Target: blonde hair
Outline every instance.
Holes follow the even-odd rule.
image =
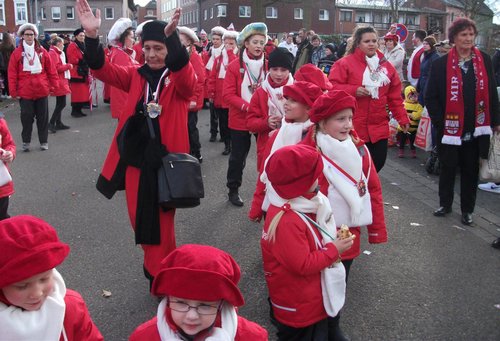
[[[282,209],[274,216],[269,226],[268,232],[267,233],[269,242],[275,243],[276,233],[277,229],[280,221],[286,210]]]

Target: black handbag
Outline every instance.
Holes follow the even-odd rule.
[[[158,170],[158,202],[161,207],[169,209],[172,208],[188,208],[195,207],[200,205],[200,199],[204,197],[204,190],[203,179],[201,173],[201,167],[197,158],[185,153],[169,153],[162,158],[162,164]],[[147,117],[149,131],[152,139],[155,139],[154,127],[153,129],[151,118]]]

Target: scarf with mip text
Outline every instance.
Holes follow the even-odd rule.
[[[446,104],[444,122],[444,134],[442,140],[442,144],[455,145],[461,145],[464,122],[464,111],[463,84],[461,68],[459,65],[459,56],[455,47],[449,53],[447,57],[447,84],[446,88],[448,92],[446,98]],[[474,122],[475,124],[474,137],[482,135],[491,135],[492,131],[490,125],[490,115],[488,87],[488,79],[484,62],[481,52],[477,48],[473,47],[472,52],[472,63],[476,80],[475,89],[475,114]]]

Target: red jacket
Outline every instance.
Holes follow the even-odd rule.
[[[207,92],[208,98],[213,100],[213,103],[216,108],[229,108],[223,98],[224,78],[219,78],[219,73],[220,69],[224,65],[222,63],[223,59],[222,55],[215,59],[212,70],[208,71],[207,82],[206,80],[207,88]],[[228,57],[228,65],[238,57],[231,51],[227,51]],[[225,66],[227,68],[228,66]]]
[[[372,160],[368,153],[368,149],[363,147],[365,142],[361,141],[357,144],[358,150],[367,152],[362,155],[363,171],[365,175],[370,174],[367,185],[370,196],[373,220],[372,224],[367,226],[368,232],[368,241],[372,244],[387,242],[387,231],[385,222],[384,207],[382,194],[382,190],[379,178]],[[353,259],[360,255],[360,227],[349,226],[351,232],[356,235],[353,246],[342,254],[342,259]],[[316,142],[313,138],[313,125],[306,136],[301,143],[317,148]],[[328,189],[329,185],[326,177],[322,174],[319,179],[319,183],[320,189],[323,194],[328,195]],[[356,132],[352,130],[351,134],[357,136]],[[370,166],[371,170],[369,171]]]
[[[64,329],[68,341],[98,341],[105,340],[90,317],[88,310],[84,301],[80,294],[68,288],[64,299],[66,304],[66,310],[64,320]],[[60,340],[60,341],[64,341],[62,334]]]
[[[307,226],[297,213],[291,210],[286,211],[281,218],[277,227],[274,242],[270,242],[267,237],[269,226],[274,217],[280,212],[281,208],[271,205],[267,213],[261,240],[261,245],[264,271],[275,318],[283,324],[296,328],[304,328],[328,317],[323,305],[320,275],[321,270],[329,266],[339,258],[339,253],[333,243],[328,243],[324,249],[317,250],[314,238]],[[322,237],[314,226],[313,228],[320,241]],[[308,215],[314,220],[314,215]]]
[[[189,102],[196,102],[196,107],[188,110],[191,111],[196,112],[202,109],[204,101],[204,89],[206,73],[204,64],[200,56],[197,52],[195,47],[193,46],[190,52],[190,62],[192,65],[197,78],[196,86],[195,87],[194,92]]]
[[[267,331],[257,324],[246,319],[238,315],[238,326],[236,335],[234,341],[268,341],[268,335]],[[157,325],[157,317],[155,317],[139,326],[129,337],[129,341],[161,341]]]
[[[127,102],[128,93],[115,87],[111,86],[109,94],[110,94],[110,101],[111,117],[119,119],[125,109],[125,106]],[[129,66],[138,65],[138,63],[125,51],[120,47],[111,47],[109,53],[109,59],[110,63],[123,66]]]
[[[85,77],[78,74],[78,68],[79,62],[83,59],[83,55],[79,47],[75,42],[71,42],[68,46],[66,51],[67,63],[73,64],[73,68],[69,71],[72,79],[70,82],[71,96],[71,103],[86,103],[90,101],[89,77]]]
[[[0,126],[1,148],[5,150],[12,152],[15,160],[16,154],[16,146],[9,129],[6,120],[0,117]],[[14,185],[12,180],[10,182],[1,187],[0,188],[0,199],[11,195],[14,193]]]
[[[75,42],[71,42],[68,46],[66,51],[67,61],[68,63],[73,64],[73,68],[70,70],[71,78],[83,79],[83,76],[79,75],[77,71],[79,62],[83,59],[83,53]]]
[[[50,49],[49,54],[57,72],[59,79],[58,83],[54,87],[54,91],[50,94],[53,96],[63,96],[71,93],[69,86],[69,80],[64,77],[64,72],[71,69],[71,64],[63,64],[60,56],[63,52],[56,47],[51,45]]]
[[[133,48],[135,51],[136,52],[135,59],[140,65],[143,65],[145,62],[145,58],[143,50],[143,47],[141,42],[136,42],[138,43],[134,44]]]
[[[42,68],[41,74],[33,74],[27,71],[23,71],[23,58],[24,50],[22,42],[14,51],[11,56],[9,63],[8,72],[9,89],[10,95],[14,98],[19,97],[25,99],[34,100],[48,96],[53,89],[59,82],[56,71],[52,63],[48,52],[35,41],[35,50],[39,57]]]
[[[409,122],[401,95],[401,82],[396,71],[390,62],[386,61],[380,53],[379,54],[381,67],[387,71],[387,75],[390,80],[389,84],[379,88],[379,99],[372,99],[371,96],[357,97],[357,108],[353,118],[353,124],[355,129],[361,138],[366,142],[374,143],[380,140],[388,139],[389,135],[389,127],[388,123],[389,119],[386,109],[386,104],[393,115],[400,125],[409,124]],[[356,96],[356,89],[362,85],[363,74],[367,65],[364,54],[360,49],[356,49],[355,53],[344,57],[338,60],[333,66],[329,75],[329,79],[333,86],[333,90],[343,90],[353,96]]]

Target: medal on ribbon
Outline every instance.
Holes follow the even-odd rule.
[[[366,185],[365,181],[362,178],[356,185],[358,192],[360,197],[363,197],[366,193],[367,192]]]
[[[162,106],[157,103],[153,102],[151,102],[147,104],[146,109],[147,113],[151,119],[152,117],[153,119],[157,117],[161,114]]]

